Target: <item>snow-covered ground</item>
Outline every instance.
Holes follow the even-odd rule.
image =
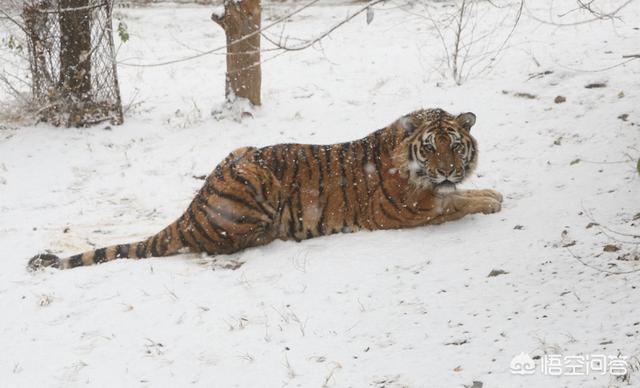
[[[640,366],[631,357],[640,355],[640,272],[608,274],[640,269],[638,239],[611,232],[640,233],[640,177],[635,168],[640,152],[640,60],[621,65],[623,55],[640,54],[640,4],[633,3],[619,14],[620,19],[562,27],[544,24],[531,16],[568,22],[589,18],[578,10],[558,19],[557,15],[576,7],[574,1],[539,2],[530,5],[492,72],[473,76],[459,87],[443,72],[442,45],[430,22],[419,15],[422,7],[377,6],[374,21],[368,26],[363,14],[311,49],[280,56],[263,64],[263,107],[243,122],[211,118],[210,111],[223,103],[224,55],[214,55],[163,67],[119,67],[124,101],[135,101],[122,127],[69,128],[0,126],[0,387],[140,386],[159,387],[463,387],[581,387],[640,386]],[[26,272],[26,258],[48,249],[62,255],[149,236],[180,215],[208,172],[234,147],[291,142],[331,143],[358,138],[419,107],[441,107],[452,112],[474,111],[479,119],[473,130],[481,149],[479,169],[464,187],[497,189],[505,195],[502,213],[468,217],[455,223],[404,230],[337,235],[301,242],[280,242],[225,257],[180,256],[139,261],[123,261],[67,271]],[[223,44],[223,33],[209,18],[211,7],[164,6],[117,9],[117,19],[126,21],[132,38],[119,50],[118,59],[129,63],[154,62],[180,57]],[[591,360],[600,355],[630,357],[629,382],[604,373],[552,376],[541,372],[542,362],[557,354]],[[340,20],[353,6],[311,7],[288,23],[288,34],[306,38]],[[536,371],[528,376],[510,372],[511,359],[523,352],[536,359]],[[264,11],[266,21],[282,15],[295,5],[267,4]],[[496,24],[505,14],[493,9],[478,20],[479,27]],[[430,10],[434,18],[451,9],[439,1]],[[498,45],[511,28],[505,23],[492,42]],[[621,1],[603,1],[602,5],[611,9]],[[603,252],[607,244],[615,245],[620,251]]]

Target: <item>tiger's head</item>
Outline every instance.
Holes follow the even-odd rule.
[[[408,176],[410,181],[417,187],[433,189],[437,192],[447,192],[455,190],[455,186],[471,174],[477,164],[477,144],[475,139],[471,136],[470,131],[476,120],[475,114],[468,112],[454,116],[440,109],[418,110],[403,117],[397,122],[408,135],[403,142],[397,155],[401,160],[401,168]]]

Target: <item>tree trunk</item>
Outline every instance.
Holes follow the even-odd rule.
[[[260,36],[259,31],[261,27],[261,7],[260,0],[224,0],[224,15],[212,14],[211,19],[221,26],[225,32],[227,43],[226,65],[227,64],[225,95],[228,101],[232,101],[239,97],[247,98],[253,105],[261,105],[261,78],[260,55]]]
[[[59,16],[60,30],[60,91],[65,95],[72,98],[73,102],[83,102],[87,100],[91,91],[91,12],[88,0],[60,0],[59,4],[61,9]]]

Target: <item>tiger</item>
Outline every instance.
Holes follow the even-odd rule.
[[[32,270],[45,267],[66,269],[108,262],[117,259],[138,259],[188,253],[211,255],[230,254],[249,248],[267,244],[277,239],[298,241],[338,233],[408,228],[457,220],[469,214],[481,213],[488,214],[500,211],[503,198],[499,192],[490,189],[460,190],[455,187],[472,174],[477,165],[478,155],[477,142],[469,132],[476,121],[476,115],[470,112],[453,115],[437,108],[417,110],[401,117],[389,125],[358,140],[330,145],[280,144],[260,148],[244,147],[231,152],[210,174],[185,211],[179,218],[155,235],[137,242],[109,246],[62,258],[49,253],[39,254],[29,260],[28,268]]]

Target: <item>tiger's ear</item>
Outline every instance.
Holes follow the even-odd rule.
[[[470,112],[466,112],[461,114],[456,117],[456,121],[457,121],[459,125],[466,129],[468,131],[470,131],[471,127],[474,125],[476,121],[476,117],[474,113]]]
[[[416,122],[414,121],[416,121],[412,114],[407,114],[409,115],[402,116],[398,121],[399,124],[402,129],[408,134],[412,133],[417,127]]]

